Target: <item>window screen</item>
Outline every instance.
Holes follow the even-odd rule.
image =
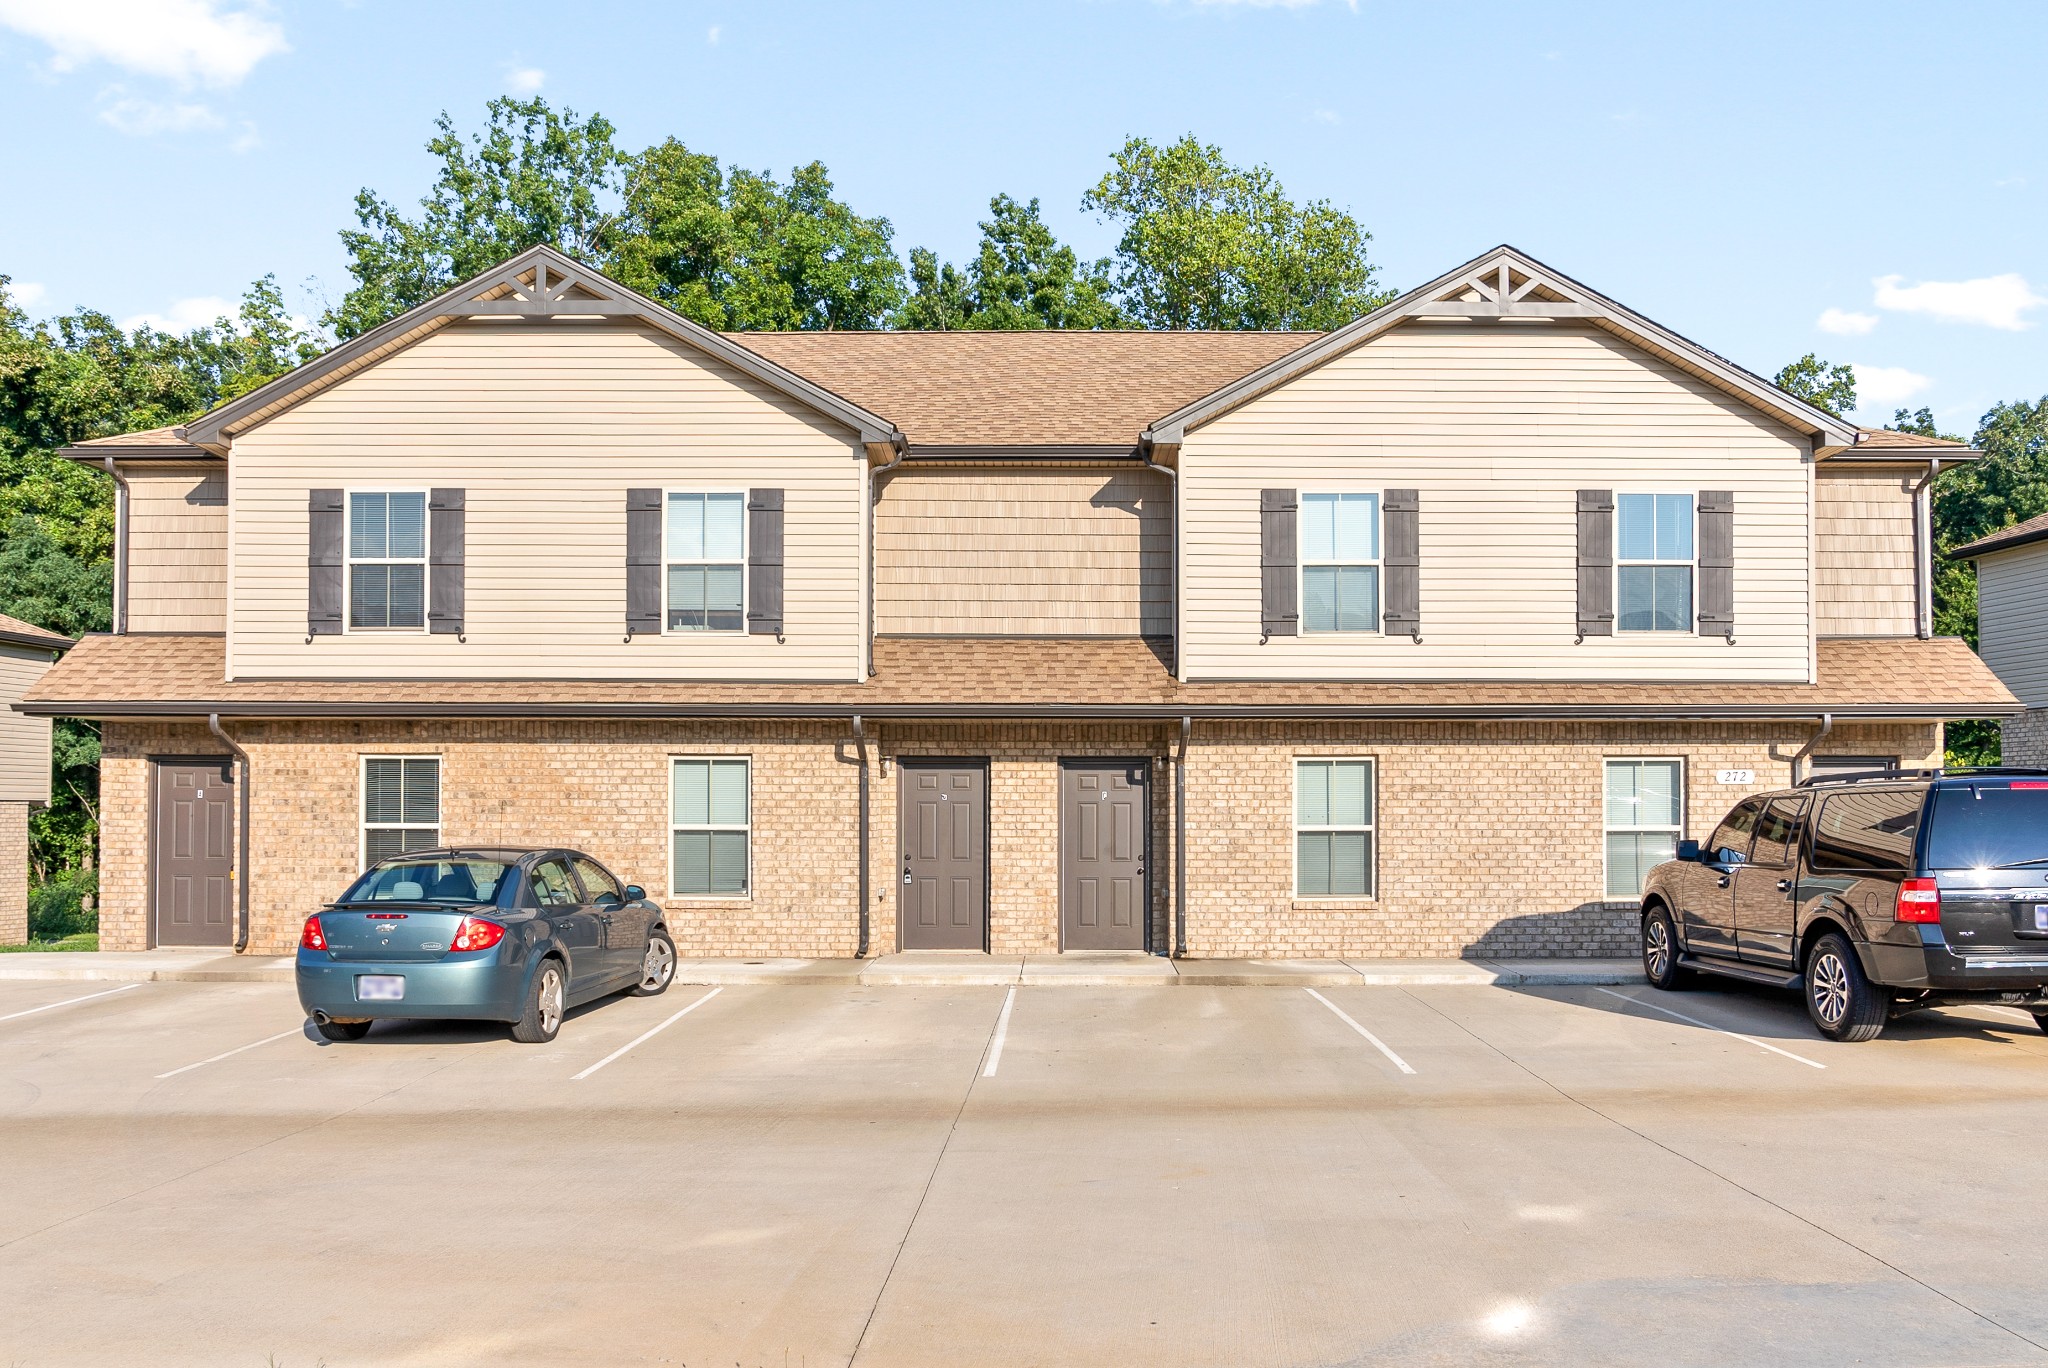
[[[1846,870],[1904,874],[1910,867],[1922,804],[1922,794],[1919,790],[1858,791],[1824,797],[1814,829],[1812,867],[1817,870]]]
[[[750,890],[750,821],[749,762],[744,759],[675,759],[672,768],[672,892],[679,896],[744,897]]]

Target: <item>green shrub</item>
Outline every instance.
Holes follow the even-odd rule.
[[[88,932],[96,932],[98,928],[98,913],[85,907],[85,899],[97,893],[97,871],[69,869],[42,884],[31,888],[29,898],[29,936],[37,940],[56,939]]]

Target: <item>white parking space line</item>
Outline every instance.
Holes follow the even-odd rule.
[[[680,1019],[722,992],[722,987],[713,987],[710,991],[692,1002],[665,1020],[596,1063],[573,1076],[571,1081],[581,1081],[660,1033]]]
[[[1665,1007],[1602,987],[1594,990],[1634,1005],[1648,1009],[1744,1041],[1762,1049],[1817,1069],[1826,1069],[1826,1065],[1771,1044],[1765,1041]]]
[[[983,1077],[995,1077],[1005,1043],[1017,989],[1011,987],[1007,992],[993,1036],[986,1064],[982,1072]]]
[[[1311,988],[1304,991],[1325,1006],[1371,1044],[1404,1074],[1414,1075],[1417,1071],[1380,1039],[1317,990]]]
[[[120,987],[89,994],[12,1013],[0,1017],[0,1023],[34,1014],[129,991],[144,986],[138,983],[129,983]]]
[[[304,1036],[304,1026],[300,1025],[257,1041],[234,1048],[203,1060],[177,1068],[155,1076],[157,1080],[168,1079],[276,1041],[292,1036]]]

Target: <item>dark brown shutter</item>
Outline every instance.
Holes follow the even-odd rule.
[[[1733,638],[1733,540],[1734,492],[1716,490],[1699,492],[1697,499],[1698,577],[1698,635]]]
[[[428,623],[430,634],[459,634],[464,633],[465,599],[465,576],[466,494],[462,488],[433,488],[429,494],[429,588]]]
[[[747,558],[748,589],[747,629],[750,634],[771,634],[782,637],[784,622],[784,493],[783,489],[750,489],[748,497]]]
[[[1299,622],[1297,566],[1298,499],[1294,489],[1263,489],[1260,495],[1262,595],[1262,641],[1270,636],[1298,636]]]
[[[344,492],[339,488],[311,489],[309,493],[308,550],[308,611],[307,630],[310,635],[340,634],[343,630],[346,522]]]
[[[1612,490],[1578,490],[1577,495],[1577,628],[1579,636],[1612,636],[1614,628],[1613,590],[1614,502]]]
[[[628,634],[660,634],[662,627],[662,539],[663,491],[657,488],[632,488],[627,491],[626,511],[627,553],[626,629]]]
[[[1384,574],[1383,629],[1388,636],[1403,635],[1420,640],[1419,605],[1419,491],[1412,489],[1390,489],[1383,491],[1383,570]]]

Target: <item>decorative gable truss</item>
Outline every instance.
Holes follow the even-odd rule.
[[[436,300],[438,316],[462,317],[495,315],[558,316],[643,315],[647,302],[602,277],[564,258],[541,258],[525,271],[507,268],[478,279],[463,288],[464,298]]]
[[[1407,310],[1411,317],[1528,318],[1598,317],[1606,311],[1576,294],[1570,285],[1534,267],[1505,257],[1490,265],[1468,271],[1447,283],[1439,282]]]

